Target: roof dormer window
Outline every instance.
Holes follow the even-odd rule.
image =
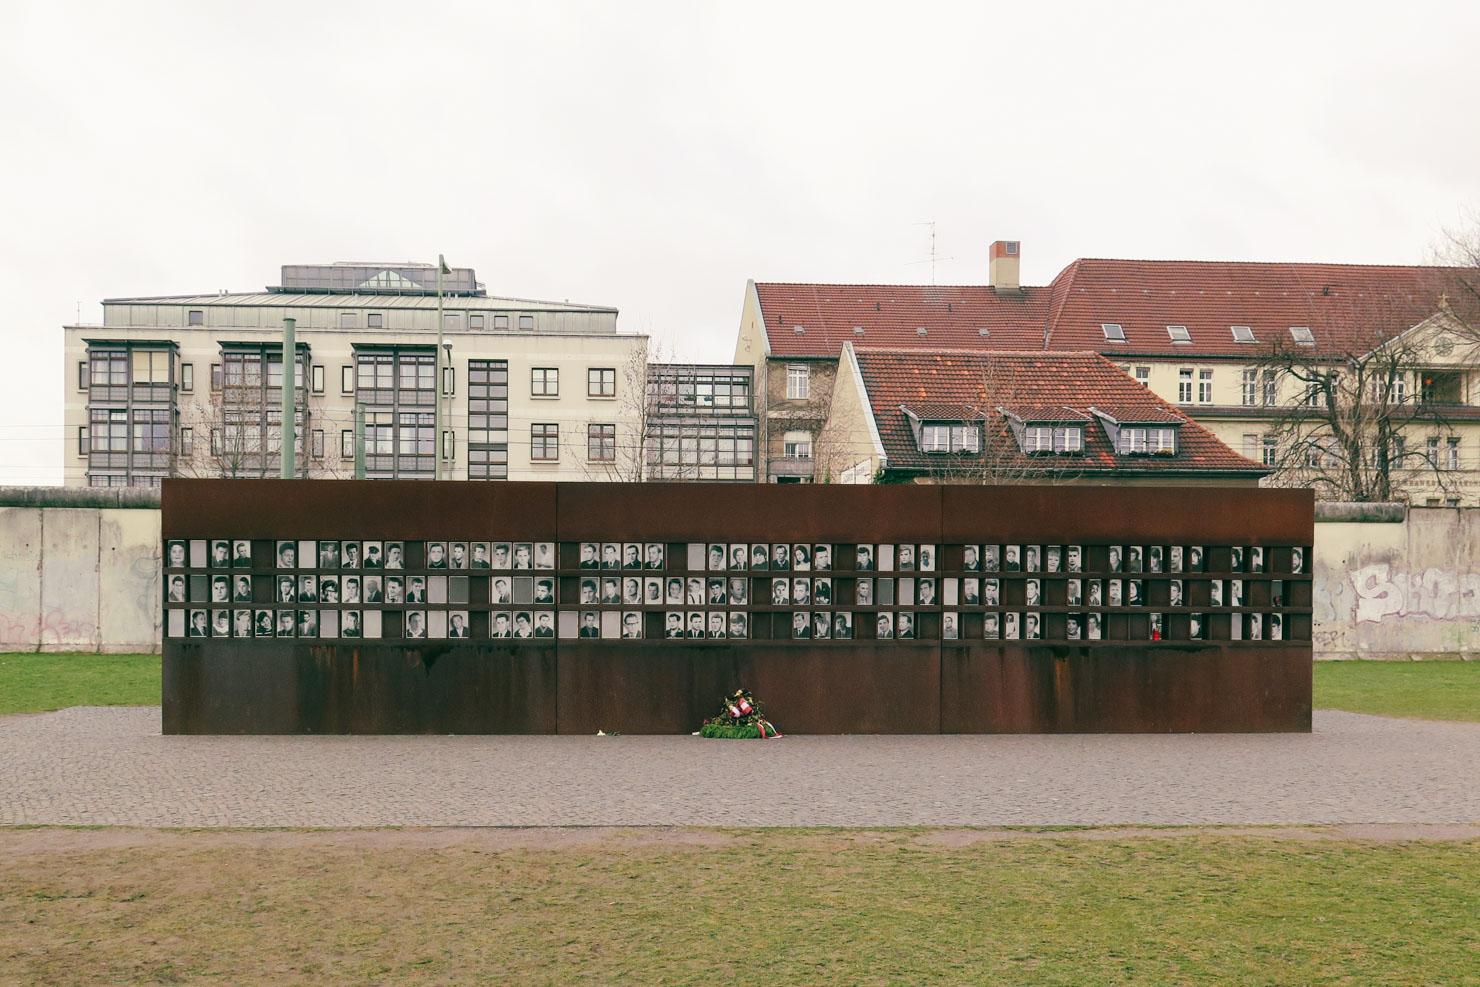
[[[923,453],[974,453],[980,450],[980,434],[977,425],[963,422],[933,422],[922,424],[920,434],[920,448]]]
[[[1038,454],[1071,455],[1083,452],[1083,427],[1076,425],[1041,423],[1039,424],[1025,424],[1022,434],[1022,449],[1025,453]]]
[[[1312,332],[1308,327],[1298,326],[1291,326],[1289,329],[1290,334],[1295,343],[1302,346],[1315,346],[1315,339]]]
[[[1104,336],[1107,341],[1126,341],[1126,337],[1124,329],[1122,325],[1117,323],[1102,323],[1101,326]]]
[[[1117,451],[1123,455],[1176,454],[1176,429],[1172,427],[1160,427],[1124,426],[1119,429]]]
[[[1170,339],[1173,343],[1180,344],[1191,344],[1192,340],[1187,326],[1183,325],[1169,325],[1166,327]]]
[[[1257,342],[1251,327],[1246,325],[1234,325],[1230,327],[1233,339],[1236,343],[1251,344]]]

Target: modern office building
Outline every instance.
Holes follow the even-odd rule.
[[[599,480],[626,473],[643,445],[647,336],[618,334],[616,308],[488,296],[470,268],[451,268],[442,277],[443,380],[437,388],[437,268],[418,264],[284,265],[279,284],[259,292],[106,299],[102,324],[65,326],[67,486],[155,485],[169,475],[242,477],[279,475],[283,373],[283,320],[296,320],[297,439],[299,476],[352,477],[362,410],[365,476],[372,478],[434,478],[440,446],[446,478],[481,480]]]

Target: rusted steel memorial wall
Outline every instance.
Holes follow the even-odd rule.
[[[163,486],[164,731],[173,733],[689,733],[736,687],[751,688],[784,731],[801,733],[1309,731],[1311,720],[1312,497],[1308,491],[1208,488],[592,484],[167,480]]]

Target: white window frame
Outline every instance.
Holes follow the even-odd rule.
[[[1289,332],[1295,344],[1302,346],[1315,346],[1315,341],[1312,331],[1306,326],[1289,326]]]
[[[783,437],[783,454],[785,458],[796,460],[812,460],[812,436],[805,432],[786,432]]]
[[[806,364],[787,364],[787,400],[808,400],[810,392],[810,367]]]
[[[1186,345],[1190,345],[1192,341],[1188,327],[1185,325],[1167,325],[1166,327],[1170,341],[1175,344]]]
[[[1213,369],[1199,369],[1198,374],[1198,385],[1197,398],[1199,404],[1211,404],[1213,399]]]
[[[1193,386],[1194,374],[1192,368],[1180,368],[1178,372],[1178,381],[1177,404],[1192,404],[1194,390]]]
[[[1112,341],[1125,342],[1127,339],[1123,325],[1118,323],[1102,323],[1101,327],[1106,341]]]
[[[1148,366],[1136,366],[1134,369],[1134,376],[1137,382],[1149,389],[1151,368]]]
[[[1245,344],[1253,344],[1257,342],[1251,327],[1246,325],[1231,325],[1230,329],[1233,339],[1236,343]]]

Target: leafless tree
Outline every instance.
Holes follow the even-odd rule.
[[[263,478],[279,476],[281,468],[281,407],[277,402],[265,403],[261,389],[236,389],[224,387],[210,391],[206,403],[189,406],[180,423],[182,429],[190,429],[191,447],[188,452],[181,447],[175,459],[174,471],[177,475],[206,478]],[[318,462],[311,458],[312,427],[320,416],[314,402],[303,403],[296,435],[296,460],[300,474],[339,475],[324,456]]]

